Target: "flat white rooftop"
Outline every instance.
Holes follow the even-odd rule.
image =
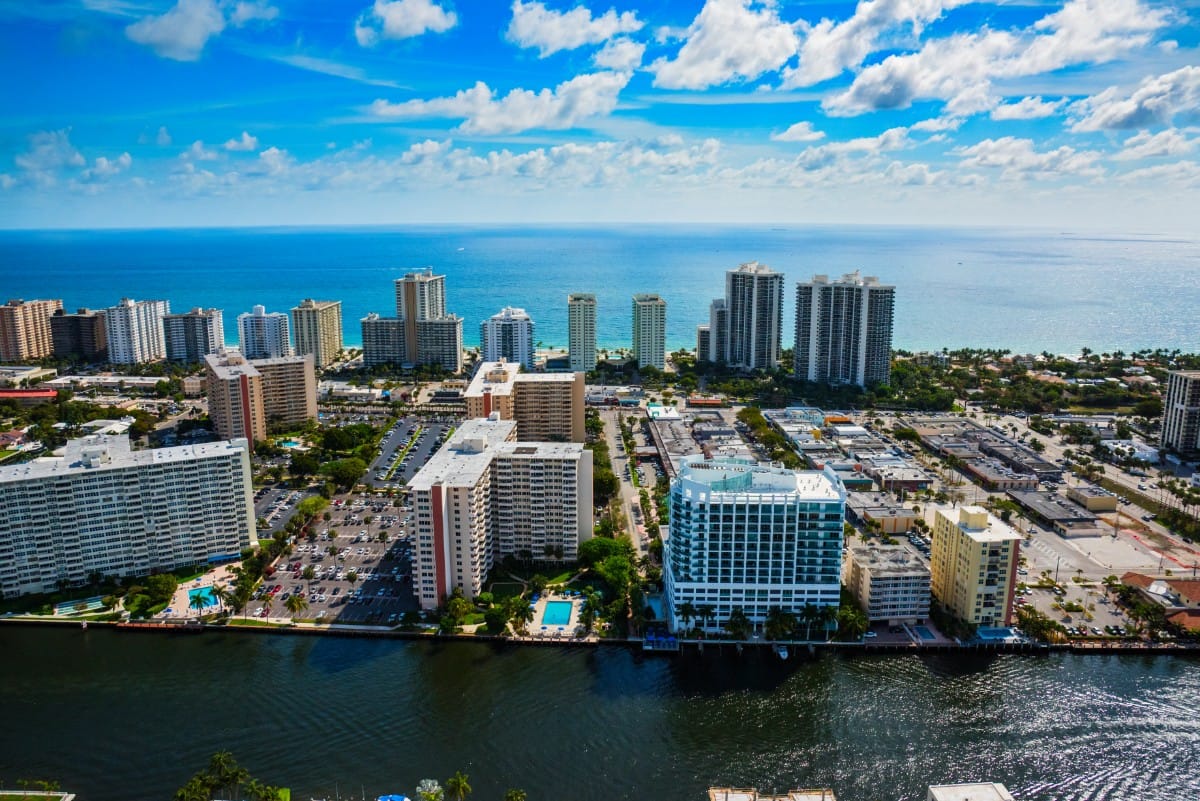
[[[966,783],[950,785],[930,786],[928,790],[927,801],[1014,801],[1014,798],[1004,785],[999,783]]]
[[[409,483],[410,490],[427,491],[435,485],[474,486],[487,470],[494,456],[489,447],[507,441],[515,431],[516,421],[480,418],[465,421],[439,451],[433,455]]]
[[[128,435],[109,436],[93,435],[68,441],[61,456],[40,458],[28,463],[7,467],[0,467],[0,483],[13,481],[69,475],[94,471],[161,464],[179,463],[226,455],[246,450],[248,445],[245,439],[169,447],[150,450],[132,451]]]
[[[840,482],[835,483],[827,473],[815,471],[798,471],[755,462],[747,459],[729,458],[706,459],[701,455],[683,457],[679,473],[685,495],[697,493],[703,496],[776,495],[792,495],[804,501],[837,501],[844,500]]]

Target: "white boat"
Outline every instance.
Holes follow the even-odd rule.
[[[789,652],[786,646],[780,645],[775,645],[773,649],[776,655],[782,660],[787,660],[789,657]]]

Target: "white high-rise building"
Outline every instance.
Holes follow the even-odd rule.
[[[680,626],[680,607],[687,602],[698,611],[710,605],[714,613],[705,620],[692,620],[710,631],[719,631],[736,608],[743,611],[759,632],[773,606],[798,615],[807,605],[834,610],[839,607],[845,492],[833,471],[795,471],[736,458],[706,459],[702,456],[686,456],[670,491],[670,527],[664,540],[663,569],[669,619],[673,628]]]
[[[456,587],[469,599],[483,591],[484,581],[494,565],[507,556],[544,561],[575,561],[580,543],[592,537],[592,454],[579,443],[516,442],[516,421],[493,419],[468,419],[408,484],[417,520],[414,584],[421,607],[428,610],[441,606]]]
[[[199,363],[206,355],[224,350],[223,313],[218,309],[193,308],[189,313],[168,314],[163,317],[163,326],[167,360],[185,363]]]
[[[241,550],[257,543],[248,442],[240,440],[132,452],[128,437],[91,436],[67,442],[62,456],[0,468],[0,589],[6,597],[57,591],[60,582],[82,586],[92,574],[137,576],[239,557]]]
[[[781,352],[782,305],[784,289],[784,276],[757,262],[748,262],[726,273],[725,320],[725,341],[718,344],[722,358],[729,366],[744,369],[774,369],[778,364]]]
[[[595,369],[597,362],[596,325],[596,296],[590,293],[573,293],[568,296],[568,342],[569,370],[579,372],[587,372]]]
[[[816,382],[865,386],[889,383],[895,287],[880,284],[876,277],[863,277],[857,271],[832,282],[826,275],[817,275],[809,282],[800,282],[797,286],[796,330],[794,354],[794,372],[798,379]]]
[[[632,342],[633,356],[638,367],[652,366],[660,370],[665,369],[665,354],[666,301],[656,294],[643,293],[634,295],[632,301]]]
[[[239,350],[246,359],[261,359],[286,357],[291,355],[289,319],[288,314],[281,312],[267,313],[263,305],[255,305],[250,313],[243,313],[238,316]]]
[[[493,362],[504,360],[520,364],[525,370],[533,370],[535,366],[534,337],[535,323],[523,308],[505,307],[499,312],[483,322],[480,327],[482,361]]]
[[[1200,453],[1200,371],[1174,371],[1169,373],[1166,391],[1164,395],[1160,443],[1164,450],[1172,450],[1190,458]]]
[[[163,319],[170,311],[169,302],[164,300],[135,301],[124,297],[119,304],[104,310],[104,314],[109,361],[114,364],[137,364],[163,360],[166,354]]]

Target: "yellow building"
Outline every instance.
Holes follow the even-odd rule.
[[[44,358],[53,354],[53,343],[50,322],[51,316],[63,309],[61,300],[10,300],[0,308],[0,361],[20,361]]]
[[[312,355],[316,368],[323,368],[333,363],[343,348],[341,301],[315,301],[311,299],[306,299],[292,309],[292,326],[296,355]]]
[[[980,506],[965,506],[958,509],[957,521],[950,510],[936,510],[934,522],[931,552],[932,594],[942,606],[959,619],[978,626],[1010,626],[1012,605],[1021,536],[1014,528],[992,517]]]

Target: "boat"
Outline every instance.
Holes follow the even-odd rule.
[[[775,645],[773,648],[775,654],[782,660],[787,660],[789,657],[789,652],[786,646],[780,645]]]
[[[87,630],[88,628],[88,623],[85,619],[85,621],[81,621],[81,629],[83,630]]]

